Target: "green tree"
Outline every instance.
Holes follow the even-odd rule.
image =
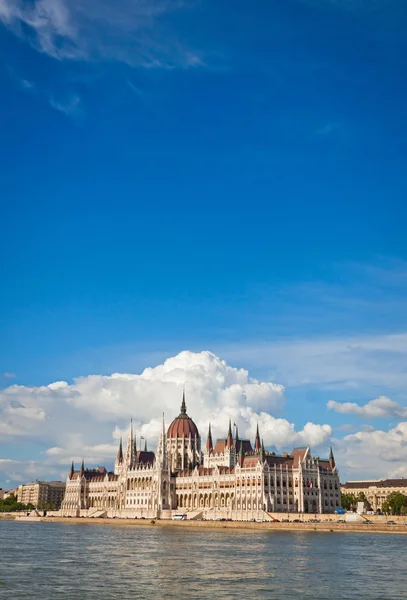
[[[389,509],[388,511],[393,515],[403,515],[407,513],[407,497],[403,494],[399,492],[392,492],[387,496],[385,504],[387,504]]]
[[[357,500],[355,494],[351,493],[341,493],[341,506],[346,510],[355,510]]]

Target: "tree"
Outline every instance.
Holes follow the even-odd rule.
[[[351,493],[341,493],[341,506],[346,510],[355,510],[357,500],[355,494]]]
[[[391,492],[387,497],[385,503],[383,503],[383,509],[385,512],[389,512],[393,515],[403,515],[407,513],[407,497],[403,494],[399,492]],[[385,511],[385,504],[387,509],[389,510]]]

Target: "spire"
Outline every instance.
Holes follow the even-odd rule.
[[[185,387],[183,390],[183,397],[181,407],[181,415],[186,415],[186,410],[185,393]]]
[[[255,449],[254,447],[255,452],[259,452],[261,448],[260,438],[259,433],[259,427],[257,423],[257,427],[255,441]]]
[[[145,444],[144,451],[147,452],[147,441],[145,438]]]
[[[84,460],[82,460],[80,472],[80,477],[83,477],[85,471],[84,464]]]
[[[206,446],[206,450],[210,453],[212,453],[213,449],[213,445],[211,431],[211,426],[209,422],[209,424],[208,433]]]
[[[336,466],[334,457],[332,447],[331,445],[330,450],[329,461],[331,469],[333,470],[335,467]]]
[[[122,438],[120,438],[120,439],[119,448],[117,456],[117,461],[120,462],[123,460],[122,440]]]
[[[70,470],[69,479],[72,479],[74,474],[74,461],[72,461],[71,469]]]
[[[261,453],[260,451],[261,457],[261,461],[264,462],[265,458],[265,453],[264,442],[262,438],[261,445]]]
[[[239,458],[238,460],[240,467],[243,467],[244,457],[243,448],[243,444],[241,441],[239,452]]]
[[[231,448],[233,443],[232,432],[231,424],[231,420],[229,418],[229,426],[227,439],[226,446],[227,448]]]
[[[165,470],[167,465],[166,446],[166,436],[165,421],[164,412],[162,415],[162,426],[159,438],[157,449],[157,456],[158,462],[163,470]]]
[[[238,448],[238,444],[239,440],[238,433],[238,428],[237,424],[234,424],[236,428],[235,439],[235,445],[237,451]]]
[[[132,419],[131,419],[129,435],[126,447],[126,451],[125,456],[127,466],[131,468],[134,466],[135,460],[134,438],[133,434],[133,430]]]

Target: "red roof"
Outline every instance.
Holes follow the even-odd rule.
[[[155,456],[154,452],[150,451],[139,451],[136,456],[137,456],[139,463],[144,464],[149,464],[154,462]]]
[[[298,468],[300,463],[301,463],[304,458],[307,451],[307,448],[299,448],[293,450],[290,456],[294,459],[294,462],[293,466],[294,468]]]
[[[177,418],[173,420],[168,429],[167,436],[168,438],[173,439],[185,437],[187,438],[196,436],[199,437],[199,433],[197,427],[192,419],[185,414],[180,414]]]

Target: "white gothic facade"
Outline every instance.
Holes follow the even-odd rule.
[[[248,439],[240,439],[236,428],[233,438],[231,424],[226,438],[217,440],[213,445],[210,424],[205,449],[201,450],[201,439],[197,426],[187,414],[184,393],[180,413],[166,430],[163,416],[162,427],[156,453],[137,449],[132,424],[124,453],[121,440],[113,472],[108,472],[105,468],[85,469],[83,461],[79,471],[75,471],[73,463],[67,479],[65,495],[60,512],[65,516],[98,516],[140,518],[169,518],[175,514],[186,514],[187,518],[228,518],[241,520],[270,518],[269,513],[331,513],[340,507],[340,490],[339,475],[331,448],[329,459],[323,460],[312,455],[309,447],[295,449],[289,454],[266,453],[257,428],[254,447]]]

